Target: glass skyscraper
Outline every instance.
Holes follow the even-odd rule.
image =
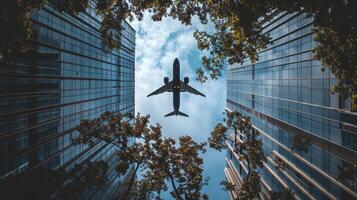
[[[33,49],[28,55],[14,56],[0,61],[0,180],[2,181],[11,176],[15,176],[25,171],[42,168],[47,169],[55,169],[59,167],[71,168],[75,164],[83,164],[91,160],[104,160],[109,164],[108,179],[110,183],[104,191],[93,192],[89,198],[111,199],[119,191],[118,186],[119,181],[114,171],[115,147],[100,141],[93,147],[82,145],[73,145],[72,140],[79,134],[75,129],[81,119],[90,119],[95,118],[105,111],[119,111],[125,113],[130,112],[134,114],[134,79],[135,57],[135,30],[127,23],[123,24],[124,30],[121,36],[121,42],[120,49],[108,52],[104,51],[101,45],[100,26],[100,17],[96,15],[93,2],[90,9],[76,17],[56,11],[50,6],[46,6],[31,16],[36,39],[32,45]]]
[[[245,115],[250,116],[255,129],[259,130],[261,134],[262,146],[267,160],[262,168],[258,169],[262,179],[262,191],[260,195],[261,199],[270,199],[272,190],[278,192],[290,188],[295,194],[296,199],[357,199],[357,114],[350,112],[348,99],[338,94],[333,94],[329,91],[337,81],[333,74],[327,69],[321,70],[322,66],[321,62],[313,59],[313,54],[312,50],[316,45],[313,39],[312,19],[301,13],[288,14],[280,13],[271,21],[263,25],[263,32],[269,33],[272,39],[272,43],[259,53],[259,61],[255,63],[247,61],[240,65],[233,65],[228,67],[227,78],[227,110],[240,112]],[[239,161],[232,149],[227,151],[225,173],[228,180],[238,185],[247,172],[246,163]],[[308,151],[296,150],[292,151],[293,143],[298,137],[303,138]],[[230,193],[232,198],[236,194]]]

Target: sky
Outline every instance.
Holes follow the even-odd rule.
[[[136,47],[135,96],[135,111],[145,115],[150,113],[151,117],[151,123],[158,123],[163,126],[163,135],[169,137],[177,138],[182,135],[190,135],[195,141],[206,141],[215,124],[222,121],[222,113],[225,107],[226,93],[225,77],[222,77],[217,81],[210,80],[205,83],[200,83],[195,80],[195,69],[200,66],[201,56],[204,54],[196,48],[196,42],[192,34],[196,29],[210,31],[214,29],[211,24],[205,25],[201,25],[197,19],[193,19],[192,26],[186,26],[171,18],[165,18],[159,22],[153,22],[147,13],[142,21],[134,21],[130,23],[136,31]],[[172,93],[166,93],[148,98],[145,96],[164,85],[163,79],[166,75],[172,81],[172,66],[173,62],[176,57],[180,59],[181,79],[187,76],[190,80],[189,84],[206,95],[206,98],[188,93],[181,93],[181,101],[180,110],[190,116],[187,118],[179,116],[167,117],[165,119],[164,115],[173,111],[172,98]],[[219,183],[224,180],[225,152],[220,152],[208,147],[206,152],[203,156],[205,164],[204,177],[210,177],[209,185],[204,187],[204,192],[208,194],[211,199],[224,200],[229,198],[226,193],[222,188]],[[170,200],[170,196],[166,194],[163,198]]]

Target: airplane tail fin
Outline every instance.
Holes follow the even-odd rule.
[[[173,111],[173,112],[166,114],[165,117],[176,115],[180,115],[186,117],[190,117],[188,115],[180,111],[175,112],[177,111]]]

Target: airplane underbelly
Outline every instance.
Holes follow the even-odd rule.
[[[173,92],[173,105],[175,110],[179,110],[180,104],[180,92]]]

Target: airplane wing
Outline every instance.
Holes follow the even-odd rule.
[[[165,92],[172,92],[172,81],[170,81],[170,82],[161,87],[148,95],[147,97],[149,97],[153,95],[157,95],[162,93]]]
[[[188,92],[198,95],[205,97],[205,95],[192,87],[186,84],[182,81],[181,80],[180,89],[181,87],[181,92]]]

